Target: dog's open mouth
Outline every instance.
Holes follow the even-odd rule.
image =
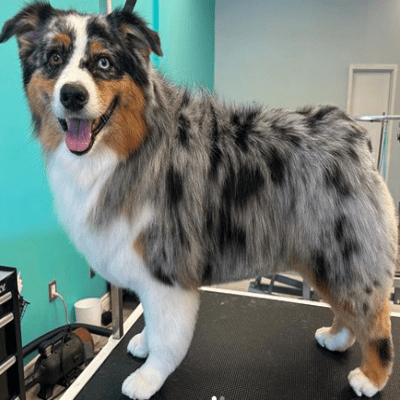
[[[95,120],[85,119],[71,119],[68,121],[64,119],[58,119],[62,128],[66,133],[66,143],[69,150],[73,153],[78,155],[82,155],[88,152],[92,147],[98,133],[102,130],[109,120],[117,105],[118,101],[118,97],[115,97],[108,108],[105,113]]]

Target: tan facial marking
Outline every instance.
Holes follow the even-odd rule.
[[[54,41],[56,42],[60,42],[66,46],[66,47],[70,47],[72,43],[71,37],[69,35],[61,33],[59,33],[54,37]]]
[[[105,111],[115,97],[119,97],[118,104],[111,118],[109,127],[104,137],[104,142],[111,148],[122,158],[127,158],[136,151],[144,139],[147,131],[147,125],[143,118],[143,113],[145,105],[143,90],[139,87],[126,76],[120,80],[104,81],[98,84],[99,97],[103,102]]]
[[[38,116],[41,120],[40,130],[38,133],[38,138],[44,149],[48,151],[56,149],[62,140],[63,136],[58,122],[51,111],[51,105],[50,105],[53,94],[55,83],[53,80],[46,79],[39,71],[35,71],[26,89],[29,104],[33,114]]]
[[[93,55],[97,54],[102,53],[106,50],[102,43],[98,41],[93,41],[90,46],[90,51],[92,55]]]

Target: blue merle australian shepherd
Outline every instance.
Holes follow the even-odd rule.
[[[151,52],[161,56],[160,39],[133,10],[134,1],[128,1],[124,8],[107,15],[85,15],[78,12],[57,10],[44,1],[31,4],[5,23],[0,36],[1,43],[15,35],[18,41],[24,86],[32,115],[36,136],[42,147],[59,217],[75,244],[91,266],[111,282],[135,291],[143,304],[146,328],[129,342],[128,351],[137,357],[148,358],[142,367],[125,379],[122,392],[132,399],[149,399],[183,360],[191,343],[199,304],[199,286],[260,276],[273,271],[295,270],[307,280],[332,307],[334,314],[333,326],[318,329],[315,336],[319,344],[333,351],[345,351],[358,339],[363,351],[362,365],[349,373],[348,381],[358,395],[372,396],[385,387],[392,370],[393,352],[388,294],[393,278],[397,253],[397,228],[393,202],[386,186],[376,169],[368,134],[343,112],[333,106],[305,107],[294,112],[257,106],[244,108],[222,104],[209,94],[192,94],[167,82],[152,66],[149,59]]]

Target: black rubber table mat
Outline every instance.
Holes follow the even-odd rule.
[[[315,330],[323,326],[331,326],[332,312],[328,308],[250,297],[217,293],[203,292],[197,326],[189,352],[180,366],[167,380],[158,393],[153,396],[153,400],[211,400],[214,395],[219,400],[222,396],[227,400],[292,400],[359,399],[353,392],[347,381],[347,374],[361,363],[361,350],[357,343],[345,353],[333,353],[318,346],[314,338]],[[134,325],[112,353],[76,398],[80,400],[128,400],[121,392],[121,386],[126,377],[143,364],[144,360],[136,359],[126,353],[127,344],[131,338],[142,330],[144,323],[142,316]],[[400,371],[399,367],[400,331],[400,318],[396,317],[392,321],[396,359],[393,373],[386,388],[373,399],[400,400]]]

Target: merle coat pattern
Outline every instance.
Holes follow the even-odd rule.
[[[397,231],[393,202],[386,186],[376,169],[368,134],[355,121],[334,106],[305,107],[296,111],[266,108],[261,106],[241,107],[227,105],[205,92],[195,94],[171,84],[152,67],[148,57],[151,51],[161,55],[160,39],[137,14],[132,14],[132,3],[106,16],[86,16],[75,11],[54,10],[48,3],[34,3],[6,23],[0,36],[1,43],[16,35],[18,40],[25,88],[32,113],[36,135],[42,145],[60,218],[78,247],[92,265],[109,280],[136,291],[142,300],[146,322],[145,330],[131,341],[128,350],[134,355],[148,358],[144,366],[124,381],[123,392],[131,398],[147,399],[156,392],[185,356],[193,333],[199,299],[198,286],[255,277],[275,271],[295,270],[308,280],[331,305],[335,315],[333,327],[319,329],[316,334],[317,342],[331,350],[344,351],[359,339],[364,353],[362,365],[350,373],[349,380],[357,394],[371,396],[384,387],[391,372],[393,360],[388,293],[393,278],[397,253]],[[90,144],[84,151],[68,150],[63,140],[71,118],[86,118],[94,114]],[[60,87],[71,81],[73,73],[83,74],[88,101],[83,111],[68,110],[60,104]],[[72,208],[68,197],[74,191],[87,194],[86,206]],[[111,68],[100,68],[95,56],[99,48],[106,52]],[[64,165],[78,172],[68,191],[64,188],[68,179]],[[73,69],[79,45],[83,54]],[[55,36],[63,45],[54,52]],[[112,105],[105,111],[103,103]],[[96,104],[98,96],[105,101]]]

